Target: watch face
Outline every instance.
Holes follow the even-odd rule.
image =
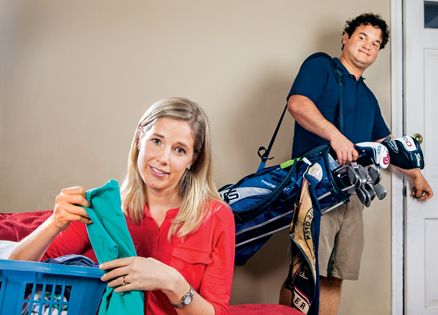
[[[186,305],[190,304],[192,300],[192,296],[190,295],[186,295],[188,296],[185,296],[183,301],[181,302],[185,305]]]

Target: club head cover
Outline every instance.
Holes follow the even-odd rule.
[[[390,156],[391,164],[395,165],[403,169],[412,169],[417,168],[424,169],[424,158],[422,150],[417,140],[409,136],[404,136],[394,139],[387,138],[381,143],[388,149]]]
[[[358,163],[364,166],[374,164],[384,169],[388,167],[391,159],[390,155],[386,146],[380,143],[374,142],[362,142],[354,145],[359,154]]]
[[[386,197],[387,193],[386,189],[380,184],[376,184],[375,186],[374,184],[374,189],[376,193],[377,197],[379,200],[383,200]]]

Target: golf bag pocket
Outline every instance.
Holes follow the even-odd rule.
[[[292,217],[294,201],[299,190],[300,178],[295,177],[296,161],[292,160],[277,166],[268,167],[243,178],[235,184],[228,185],[221,188],[219,192],[222,198],[229,204],[233,211],[235,217],[236,231],[236,265],[243,265],[254,253],[258,251],[276,230],[289,226]]]
[[[312,165],[319,164],[321,173],[316,179],[310,172],[308,172],[304,169],[297,171],[300,173],[305,173],[306,178],[308,179],[314,193],[318,200],[322,215],[339,205],[348,202],[349,198],[349,194],[343,191],[344,186],[339,185],[337,180],[334,177],[332,171],[333,171],[330,160],[331,159],[330,152],[330,147],[326,145],[322,145],[307,152],[303,157],[310,161]]]

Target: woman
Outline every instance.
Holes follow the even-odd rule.
[[[101,279],[118,292],[137,290],[145,291],[145,314],[228,314],[234,259],[235,234],[232,211],[220,200],[212,175],[210,137],[207,117],[198,104],[183,98],[170,98],[156,102],[145,112],[138,125],[132,142],[128,164],[127,175],[121,187],[122,207],[138,256],[118,259],[103,263],[99,268],[108,271]],[[85,226],[91,222],[84,208],[89,206],[83,187],[70,187],[62,190],[56,198],[54,211],[51,217],[21,243],[11,255],[10,259],[39,260],[72,253],[81,254],[88,253],[91,249]]]

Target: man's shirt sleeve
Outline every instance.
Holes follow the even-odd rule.
[[[316,105],[323,94],[328,81],[329,71],[332,71],[330,61],[325,58],[321,57],[316,57],[305,61],[302,65],[296,77],[289,93],[288,98],[293,95],[302,95],[307,97],[312,100]]]

